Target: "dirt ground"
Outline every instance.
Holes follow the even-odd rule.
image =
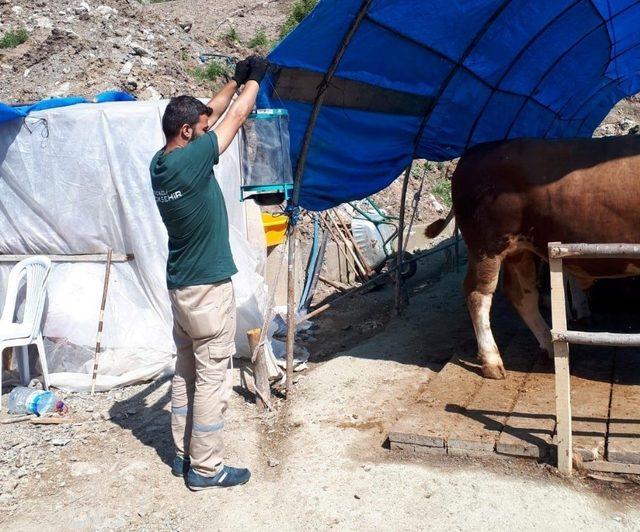
[[[307,346],[313,354],[309,369],[298,375],[291,401],[277,400],[277,414],[258,414],[250,395],[240,387],[240,370],[236,370],[237,385],[225,423],[228,464],[250,466],[254,476],[248,485],[231,489],[191,493],[181,479],[173,478],[167,464],[173,456],[169,428],[169,382],[165,380],[90,397],[72,394],[65,397],[72,411],[63,426],[37,426],[26,423],[0,426],[1,529],[30,530],[45,522],[52,530],[245,530],[249,528],[268,530],[423,530],[427,528],[462,530],[538,530],[544,528],[604,530],[637,529],[640,490],[634,478],[612,478],[608,483],[579,476],[567,480],[557,476],[553,467],[531,461],[462,459],[409,456],[389,451],[385,443],[387,430],[421,393],[431,378],[456,351],[474,351],[474,339],[459,288],[464,268],[449,274],[441,253],[422,263],[418,273],[409,283],[411,305],[401,317],[391,317],[392,293],[390,285],[341,303],[318,319]],[[494,310],[498,341],[508,337],[515,314],[500,297]]]

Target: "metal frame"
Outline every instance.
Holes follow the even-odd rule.
[[[556,410],[557,458],[557,465],[560,472],[569,476],[572,472],[573,449],[572,434],[569,347],[569,343],[588,345],[615,346],[640,346],[640,334],[572,331],[567,330],[565,293],[564,286],[563,259],[569,258],[574,259],[640,258],[640,244],[562,244],[554,241],[548,245],[551,284],[552,329],[551,333],[554,352]]]

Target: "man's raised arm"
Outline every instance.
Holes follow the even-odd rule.
[[[241,87],[247,80],[249,76],[250,66],[250,57],[237,63],[234,75],[230,81],[226,83],[222,89],[216,94],[212,98],[206,105],[212,109],[212,113],[209,117],[208,121],[209,127],[212,127],[224,113],[228,107],[237,89]]]
[[[225,117],[219,125],[214,130],[217,136],[219,152],[221,154],[228,148],[236,134],[253,109],[259,89],[259,85],[267,71],[268,63],[264,58],[255,56],[250,59],[250,67],[248,77],[241,93],[231,106]]]

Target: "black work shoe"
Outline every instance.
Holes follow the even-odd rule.
[[[190,460],[188,457],[184,457],[179,455],[176,455],[173,461],[172,468],[172,474],[177,477],[185,477],[190,469]]]
[[[187,477],[187,485],[191,490],[196,491],[211,488],[222,488],[235,486],[244,484],[249,481],[251,474],[249,470],[244,468],[236,468],[225,465],[220,473],[213,477],[206,477],[199,474],[192,469],[189,469]]]

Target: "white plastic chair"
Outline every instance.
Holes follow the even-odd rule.
[[[35,344],[37,348],[44,381],[45,390],[49,387],[48,367],[44,347],[41,329],[41,323],[46,295],[46,285],[51,268],[51,260],[43,256],[35,256],[23,260],[16,264],[10,272],[3,311],[0,317],[0,354],[8,347],[21,347],[21,351],[18,362],[22,384],[28,384],[30,377],[28,350],[28,345]],[[26,276],[26,289],[22,322],[14,322],[14,317],[19,289]],[[2,373],[0,369],[0,391],[2,386]]]

